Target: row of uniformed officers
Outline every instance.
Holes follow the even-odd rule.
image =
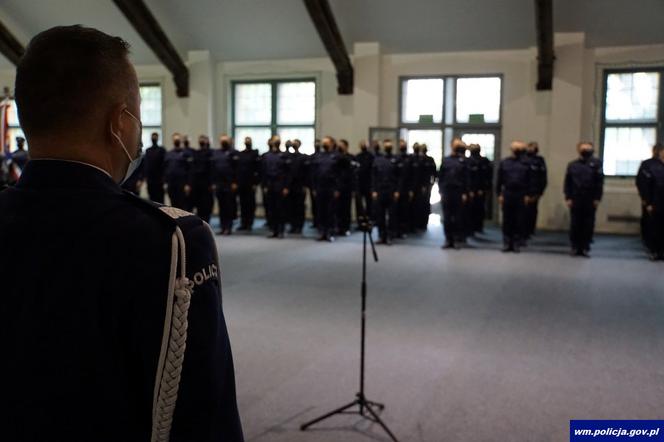
[[[487,207],[493,191],[493,166],[477,144],[466,145],[459,137],[452,140],[452,153],[444,159],[439,171],[425,144],[415,144],[411,155],[404,140],[400,140],[396,153],[391,140],[371,144],[360,142],[360,154],[350,155],[348,141],[326,137],[315,142],[315,152],[310,155],[300,153],[300,140],[287,141],[283,150],[278,135],[268,139],[269,151],[260,156],[250,137],[244,139],[244,149],[236,150],[230,137],[221,135],[219,149],[212,149],[208,136],[199,137],[199,149],[192,149],[180,134],[173,134],[173,150],[167,151],[159,145],[158,134],[154,133],[141,168],[123,187],[137,193],[145,180],[150,199],[163,203],[166,191],[173,206],[194,212],[209,222],[215,197],[218,201],[221,234],[230,235],[239,210],[240,216],[239,230],[251,230],[254,223],[257,189],[262,192],[266,221],[272,237],[283,238],[288,224],[290,233],[301,233],[304,227],[306,198],[309,194],[314,227],[320,232],[319,240],[333,241],[335,235],[348,235],[352,227],[351,213],[353,202],[358,219],[363,216],[377,224],[381,243],[390,244],[393,239],[426,229],[431,208],[429,203],[433,184],[438,181],[441,198],[446,242],[442,248],[457,248],[470,236],[482,232]],[[513,141],[511,145],[512,155],[502,161],[496,169],[495,190],[502,212],[504,251],[518,252],[535,232],[539,201],[547,186],[546,161],[539,155],[537,142]],[[593,143],[584,141],[577,144],[578,158],[569,163],[564,182],[565,201],[570,210],[570,238],[573,255],[588,256],[593,238],[596,211],[603,194],[602,164],[594,155]],[[635,181],[643,203],[642,229],[643,239],[652,260],[664,259],[664,147],[658,143],[653,149],[653,157],[643,162]]]
[[[388,243],[395,237],[426,229],[430,208],[429,201],[436,174],[435,160],[427,154],[426,145],[414,145],[414,154],[407,153],[406,142],[400,142],[399,152],[394,154],[391,141],[383,141],[382,154],[377,143],[370,148],[366,143],[361,143],[359,155],[350,155],[348,141],[326,137],[315,142],[315,152],[310,155],[300,153],[300,140],[287,141],[283,150],[279,136],[268,139],[269,150],[260,156],[250,137],[244,138],[244,149],[236,150],[230,137],[221,135],[219,149],[211,149],[209,139],[203,135],[199,139],[199,150],[186,145],[179,133],[173,134],[173,150],[167,151],[158,144],[158,134],[152,136],[152,145],[146,151],[142,169],[123,185],[126,189],[137,192],[145,180],[150,199],[162,203],[166,191],[173,206],[194,212],[209,222],[215,196],[218,203],[221,234],[230,235],[239,209],[240,223],[238,230],[251,230],[254,222],[257,189],[261,190],[267,224],[273,237],[282,239],[288,224],[290,233],[302,233],[305,217],[305,199],[309,194],[314,226],[320,231],[319,240],[332,241],[336,235],[349,235],[352,227],[352,206],[354,200],[356,216],[376,220],[383,242]]]

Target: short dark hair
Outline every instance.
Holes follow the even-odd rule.
[[[95,29],[75,25],[55,27],[39,33],[30,42],[17,67],[15,85],[15,96],[20,124],[27,136],[48,134],[54,131],[68,131],[85,127],[98,113],[106,110],[103,104],[113,105],[115,101],[122,100],[132,87],[129,74],[129,44],[119,37],[113,37]]]

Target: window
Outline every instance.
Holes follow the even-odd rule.
[[[232,82],[232,134],[237,146],[243,144],[245,137],[251,136],[254,147],[262,153],[267,151],[267,141],[273,135],[279,135],[284,143],[288,139],[299,139],[302,143],[301,152],[311,154],[314,150],[316,115],[316,82],[312,79],[299,79],[293,80],[241,81]]]
[[[640,162],[650,157],[653,145],[664,136],[662,132],[664,95],[662,89],[664,69],[651,69],[639,71],[604,71],[604,94],[601,131],[601,152],[605,176],[636,176]]]
[[[162,89],[160,84],[140,84],[140,90],[141,102],[140,106],[141,114],[141,121],[143,125],[142,140],[144,146],[148,148],[151,144],[151,133],[155,132],[159,134],[159,138],[163,144],[162,131]]]
[[[400,132],[410,148],[415,142],[426,143],[430,154],[439,166],[443,157],[451,152],[449,146],[453,136],[460,136],[467,143],[478,143],[482,148],[482,154],[494,161],[501,128],[501,112],[502,78],[497,74],[487,76],[440,76],[421,78],[402,77],[400,81]]]

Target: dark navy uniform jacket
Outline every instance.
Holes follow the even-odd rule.
[[[401,164],[401,175],[400,186],[399,191],[404,194],[413,190],[414,186],[413,187],[414,182],[413,169],[412,164],[413,160],[412,156],[406,152],[400,152],[397,157]]]
[[[546,163],[543,157],[539,155],[535,154],[536,155],[527,155],[526,157],[530,164],[533,171],[533,178],[535,182],[536,194],[541,195],[543,194],[547,186],[547,170]]]
[[[154,145],[146,149],[145,156],[142,163],[144,168],[144,175],[148,182],[155,183],[163,183],[164,179],[164,166],[166,151],[162,146]]]
[[[237,176],[238,154],[235,150],[231,149],[225,150],[217,149],[213,151],[212,160],[212,182],[217,188],[217,190],[225,190],[230,191],[232,183],[237,183]]]
[[[498,169],[497,176],[496,191],[498,195],[503,195],[505,198],[530,196],[537,194],[537,187],[530,164],[525,158],[511,156],[501,161]]]
[[[289,172],[290,162],[289,156],[287,153],[279,151],[268,151],[261,157],[261,179],[263,187],[273,191],[281,191],[286,188],[290,188],[290,176]]]
[[[456,155],[450,155],[443,159],[439,172],[439,190],[442,195],[453,194],[462,194],[468,192],[470,185],[470,178],[469,163],[466,157]]]
[[[245,150],[238,152],[237,173],[238,185],[242,187],[257,185],[259,183],[260,157],[257,149],[253,149]]]
[[[348,192],[356,190],[357,186],[357,180],[354,163],[354,156],[349,153],[339,153],[339,186],[339,190]]]
[[[402,187],[402,172],[403,164],[392,154],[379,155],[375,157],[372,167],[372,172],[371,191],[379,193],[393,193],[399,191]]]
[[[600,201],[603,194],[603,173],[601,161],[593,157],[588,159],[579,158],[569,163],[567,169],[564,184],[564,190],[565,198],[569,200],[585,202]]]
[[[321,151],[314,160],[313,167],[314,171],[312,175],[313,184],[315,191],[339,191],[342,186],[341,180],[342,178],[342,168],[347,160],[336,151]]]
[[[149,441],[155,382],[164,326],[170,267],[172,234],[179,224],[187,245],[186,275],[195,283],[188,316],[188,337],[170,441],[176,442],[243,441],[237,407],[231,349],[222,310],[218,256],[210,227],[195,216],[174,208],[164,208],[127,194],[102,170],[80,163],[51,160],[31,160],[17,185],[0,193],[0,307],[3,353],[0,368],[0,441]]]
[[[190,169],[194,159],[189,151],[182,149],[174,149],[165,153],[164,164],[164,175],[166,183],[170,185],[182,185],[187,184],[190,177]]]
[[[209,188],[212,184],[212,165],[213,151],[209,148],[201,148],[193,152],[193,160],[191,170],[191,180],[192,184],[200,188]]]
[[[307,183],[308,171],[308,155],[298,152],[293,152],[288,154],[288,156],[290,163],[289,171],[290,175],[290,185],[294,192],[302,192]]]
[[[361,152],[355,156],[355,160],[358,164],[357,175],[358,188],[361,193],[366,193],[370,191],[371,185],[371,181],[372,167],[374,159],[374,155],[367,150]]]
[[[660,160],[657,158],[650,158],[641,162],[641,163],[636,176],[635,181],[637,189],[642,200],[645,201],[646,199],[647,188],[652,177],[650,169],[652,165]]]
[[[658,158],[652,160],[649,164],[646,178],[643,187],[643,199],[646,203],[646,205],[654,205],[655,209],[660,213],[664,212],[664,162]]]
[[[491,161],[487,158],[482,156],[478,153],[472,153],[468,160],[471,165],[471,189],[474,191],[489,191],[492,186],[492,166]]]

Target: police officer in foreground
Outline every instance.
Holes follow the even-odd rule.
[[[245,148],[237,154],[237,166],[238,194],[240,206],[240,225],[237,231],[251,231],[253,227],[256,207],[256,188],[259,183],[260,157],[257,149],[253,149],[252,137],[245,137],[244,142]]]
[[[379,244],[391,245],[397,230],[397,217],[398,203],[401,196],[400,193],[402,176],[401,171],[403,165],[392,153],[392,140],[386,139],[383,143],[384,154],[376,156],[373,163],[372,168],[371,190],[372,194],[372,206],[374,210],[374,219],[379,232]]]
[[[336,149],[336,142],[331,136],[327,136],[322,139],[322,151],[318,156],[312,167],[313,186],[318,214],[318,229],[320,234],[317,240],[320,241],[335,242],[334,234],[337,202],[340,196],[340,164],[343,161]]]
[[[642,181],[642,196],[647,217],[646,222],[648,226],[650,257],[651,260],[664,260],[664,145],[658,143],[652,150],[656,156],[648,165],[646,174]]]
[[[468,194],[470,187],[470,173],[468,161],[465,156],[466,145],[460,138],[455,137],[452,142],[452,153],[443,159],[439,172],[438,180],[444,221],[445,243],[441,248],[446,249],[459,249],[458,240],[463,234],[464,228],[464,221],[463,216],[465,207],[468,202]]]
[[[167,152],[164,158],[164,176],[171,205],[177,208],[184,209],[188,205],[187,200],[191,192],[191,186],[189,181],[191,162],[193,161],[188,152],[184,150],[182,143],[182,136],[177,132],[172,135],[173,149]]]
[[[526,209],[527,216],[526,225],[526,234],[528,238],[535,234],[537,222],[539,200],[542,196],[547,186],[547,172],[546,163],[543,157],[539,153],[538,143],[532,140],[527,147],[527,153],[526,157],[530,164],[533,171],[533,178],[535,181],[535,187],[536,191]]]
[[[283,239],[285,232],[285,226],[287,214],[286,198],[288,197],[290,189],[289,176],[289,159],[287,153],[280,151],[281,140],[279,136],[275,135],[270,142],[270,150],[264,154],[261,160],[261,177],[265,204],[268,217],[268,225],[272,233],[267,237]]]
[[[199,146],[199,150],[193,150],[193,160],[191,170],[191,178],[190,180],[192,188],[191,195],[192,210],[195,209],[198,216],[204,221],[209,223],[212,212],[214,199],[213,194],[212,171],[212,163],[213,153],[210,147],[210,142],[208,137],[204,135],[200,135],[198,140]]]
[[[215,193],[217,199],[219,212],[220,228],[219,234],[224,235],[232,235],[232,230],[233,222],[236,216],[236,194],[238,186],[237,181],[237,172],[238,156],[236,151],[232,147],[232,142],[230,137],[223,133],[220,137],[220,148],[214,151],[211,160],[212,187]]]
[[[305,217],[305,207],[306,189],[308,170],[308,156],[300,152],[301,142],[299,139],[295,139],[289,143],[292,150],[289,154],[289,172],[290,190],[287,199],[288,222],[290,223],[290,229],[289,233],[297,234],[301,234],[303,229]]]
[[[651,256],[653,255],[653,237],[651,228],[651,213],[648,213],[647,206],[646,195],[649,189],[648,187],[652,178],[651,167],[659,161],[659,150],[662,145],[658,143],[652,148],[652,157],[641,162],[636,177],[635,182],[642,204],[642,213],[640,221],[641,234],[643,243]]]
[[[472,165],[473,173],[471,179],[471,184],[473,195],[470,210],[470,217],[469,221],[472,233],[483,233],[484,229],[484,220],[486,216],[486,206],[487,196],[490,195],[492,185],[493,171],[492,164],[490,160],[481,154],[481,145],[472,143],[469,147],[470,154],[469,161]]]
[[[143,162],[143,169],[145,181],[147,182],[147,188],[149,199],[155,202],[164,204],[164,166],[166,151],[164,147],[158,144],[159,135],[156,131],[151,134],[151,146],[146,150]]]
[[[17,185],[0,193],[0,313],[3,319],[3,352],[0,370],[0,441],[140,441],[169,439],[173,442],[243,441],[236,402],[233,363],[221,302],[218,256],[210,228],[197,217],[175,208],[160,206],[122,191],[118,185],[139,165],[141,131],[138,78],[127,57],[128,45],[122,39],[80,26],[55,27],[34,36],[17,68],[15,94],[21,125],[29,142],[31,159]]]
[[[527,144],[521,141],[513,141],[511,145],[512,155],[501,161],[497,174],[496,192],[498,196],[498,200],[503,212],[503,221],[502,225],[504,246],[502,251],[519,253],[521,246],[525,245],[525,240],[527,233],[525,211],[537,189],[530,164],[525,158]]]
[[[570,238],[572,247],[571,254],[575,256],[589,257],[590,246],[593,237],[596,211],[603,194],[603,173],[601,161],[593,156],[594,149],[592,142],[582,141],[577,146],[579,157],[568,164],[564,184],[564,192],[566,204],[570,209],[571,222],[570,227]]]

